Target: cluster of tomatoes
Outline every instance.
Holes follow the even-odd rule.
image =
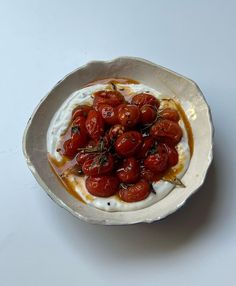
[[[160,105],[160,101],[155,97],[149,93],[141,93],[134,95],[130,103],[126,101],[124,96],[118,90],[103,90],[93,93],[93,106],[83,105],[78,106],[73,110],[72,117],[72,122],[69,130],[70,134],[70,138],[63,141],[62,154],[71,160],[75,159],[78,168],[86,177],[86,185],[88,192],[95,196],[102,197],[107,197],[117,194],[124,202],[133,202],[140,201],[146,198],[152,190],[151,183],[159,178],[171,167],[178,163],[178,153],[175,147],[180,141],[182,137],[182,130],[178,123],[180,118],[177,110],[169,108],[159,109]]]

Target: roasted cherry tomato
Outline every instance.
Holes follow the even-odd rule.
[[[135,159],[131,157],[131,158],[124,159],[123,165],[122,168],[117,171],[117,175],[120,181],[124,183],[133,183],[137,182],[140,176],[140,166],[139,162]]]
[[[110,173],[112,171],[113,167],[113,162],[114,162],[113,158],[111,154],[100,154],[96,156],[85,161],[82,167],[83,173],[89,176],[98,176]]]
[[[71,136],[75,133],[79,133],[75,131],[77,131],[77,127],[79,129],[78,131],[84,135],[86,136],[84,137],[88,137],[88,133],[86,127],[86,119],[84,117],[80,116],[78,116],[74,121],[73,119],[71,130]],[[87,143],[87,140],[86,141]]]
[[[118,117],[120,124],[127,128],[135,126],[138,123],[140,114],[139,108],[135,105],[125,104],[120,105],[122,106],[118,106]]]
[[[73,143],[71,139],[66,140],[63,144],[63,149],[64,149],[62,153],[63,153],[63,155],[71,159],[73,159],[77,152],[77,144]]]
[[[77,106],[74,110],[73,109],[72,116],[73,121],[76,117],[81,116],[85,118],[86,118],[89,112],[92,108],[91,106],[87,105],[81,105]]]
[[[66,156],[71,160],[68,165],[67,159],[65,168],[69,167],[69,172],[76,176],[85,175],[86,181],[85,182],[88,192],[97,197],[109,197],[116,194],[123,201],[129,203],[141,201],[147,198],[152,189],[151,183],[161,179],[166,172],[172,167],[178,164],[179,158],[176,145],[180,142],[183,132],[178,122],[181,116],[177,108],[169,108],[159,109],[160,105],[160,101],[148,91],[134,95],[131,101],[126,101],[120,90],[115,88],[115,85],[111,84],[114,90],[103,90],[93,93],[93,106],[85,105],[77,106],[72,112],[72,122],[63,137],[62,144],[59,144],[57,151]]]
[[[174,109],[170,108],[166,108],[164,109],[159,112],[160,116],[164,119],[167,119],[172,121],[177,122],[181,119],[180,118],[178,111]]]
[[[158,146],[158,149],[159,147],[160,149],[161,145],[163,145],[163,148],[165,148],[167,152],[168,156],[168,163],[169,167],[175,166],[178,162],[179,156],[177,151],[174,146],[170,146],[166,144],[163,144],[160,143]]]
[[[118,190],[119,185],[119,181],[117,177],[113,176],[100,176],[98,177],[88,177],[86,180],[86,187],[89,193],[90,193],[95,196],[100,197],[109,197],[115,194]]]
[[[136,94],[132,99],[131,103],[136,105],[140,108],[145,105],[151,105],[156,107],[157,109],[160,105],[160,101],[154,96],[148,93],[139,93],[141,94]]]
[[[63,145],[64,150],[63,155],[71,159],[75,158],[74,157],[78,152],[78,148],[80,148],[84,146],[83,139],[81,139],[81,135],[76,133],[74,134],[73,134],[71,138],[65,141]]]
[[[115,149],[119,156],[128,157],[133,155],[138,152],[142,144],[142,136],[139,132],[135,131],[124,132],[116,141],[115,144]]]
[[[96,110],[98,110],[98,106],[101,104],[108,104],[114,107],[119,105],[123,103],[125,101],[123,96],[120,92],[116,91],[101,90],[103,91],[98,91],[93,94],[94,96],[94,98],[93,105]]]
[[[144,162],[144,166],[152,171],[152,172],[157,173],[163,172],[163,171],[167,170],[168,166],[168,156],[167,152],[165,148],[160,147],[158,148],[157,149],[157,153],[150,155],[146,158]]]
[[[121,200],[131,203],[132,202],[137,202],[143,200],[149,196],[151,189],[150,185],[146,180],[142,179],[140,181],[135,184],[131,186],[127,186],[127,188],[120,188],[118,193]]]
[[[112,126],[109,131],[108,134],[110,140],[114,141],[120,136],[124,133],[125,129],[124,126],[120,125],[121,124],[117,124],[113,126]]]
[[[140,112],[140,123],[143,124],[143,125],[152,123],[156,118],[157,116],[157,111],[155,107],[149,105],[145,105],[141,107]]]
[[[98,141],[100,138],[104,133],[104,122],[99,112],[94,110],[90,110],[92,111],[89,111],[88,116],[86,120],[86,127],[88,132],[90,136],[93,140]]]
[[[73,121],[71,129],[71,138],[65,141],[63,145],[64,150],[63,155],[68,156],[66,157],[72,158],[77,154],[78,150],[78,148],[81,148],[85,146],[87,142],[88,134],[85,125],[85,118],[84,118],[80,116],[75,120]]]
[[[116,107],[110,106],[112,105],[104,104],[100,104],[98,108],[98,110],[100,113],[104,121],[109,125],[114,125],[118,123],[118,113]]]
[[[148,136],[143,138],[143,142],[139,151],[137,155],[138,157],[138,158],[142,159],[146,158],[148,154],[154,143],[154,139],[150,136]]]
[[[164,142],[170,145],[177,145],[180,141],[182,137],[182,130],[178,123],[165,119],[160,119],[151,127],[150,132],[151,136],[152,136],[157,140]]]

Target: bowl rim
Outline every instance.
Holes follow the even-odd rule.
[[[130,225],[140,223],[151,223],[155,221],[159,221],[165,218],[174,213],[178,210],[201,188],[204,183],[207,174],[213,160],[214,138],[215,129],[213,123],[211,110],[209,105],[204,95],[196,82],[189,78],[167,68],[155,63],[145,59],[138,57],[126,56],[122,56],[109,60],[92,60],[68,73],[53,86],[41,99],[34,109],[30,117],[27,122],[26,126],[24,130],[22,142],[22,148],[25,159],[29,169],[39,184],[50,198],[60,206],[70,212],[74,216],[82,220],[93,224],[110,225]],[[152,218],[146,218],[142,220],[139,219],[137,220],[126,222],[120,222],[112,219],[100,220],[89,218],[80,213],[76,212],[72,209],[57,196],[51,190],[46,184],[39,174],[37,170],[32,163],[26,147],[27,141],[27,134],[30,127],[33,119],[39,108],[55,88],[70,76],[80,70],[84,69],[90,65],[97,64],[108,64],[120,60],[131,60],[138,61],[157,67],[170,73],[176,76],[183,78],[193,85],[194,85],[206,105],[209,116],[210,130],[210,135],[211,143],[208,155],[208,163],[202,175],[202,179],[196,188],[179,204],[174,208],[171,209],[163,215],[158,217]]]

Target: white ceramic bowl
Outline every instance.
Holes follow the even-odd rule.
[[[93,61],[77,69],[59,81],[53,89],[44,97],[36,108],[28,122],[24,135],[23,142],[23,150],[28,166],[38,182],[46,192],[54,201],[77,217],[85,221],[93,223],[110,225],[131,224],[143,222],[151,222],[162,219],[180,208],[192,194],[196,192],[203,183],[208,169],[212,160],[212,147],[213,129],[210,112],[209,108],[198,86],[192,81],[174,72],[148,61],[138,58],[123,57],[108,61]],[[188,169],[182,180],[187,188],[176,188],[162,200],[151,206],[140,210],[127,212],[106,212],[89,206],[77,200],[66,191],[52,171],[49,165],[47,158],[46,136],[48,127],[54,114],[67,97],[76,90],[80,89],[87,83],[98,79],[107,78],[110,77],[125,77],[137,80],[153,88],[170,97],[177,97],[184,109],[191,124],[194,138],[194,152]]]

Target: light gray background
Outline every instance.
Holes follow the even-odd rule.
[[[236,170],[235,166],[236,80],[235,66],[236,62],[236,1],[55,1],[0,1],[0,96],[1,100],[0,123],[1,138],[0,143],[0,175],[1,180],[0,203],[0,284],[4,286],[61,285],[198,285],[234,285],[236,252]],[[50,200],[37,184],[27,167],[22,154],[21,143],[24,127],[34,108],[50,88],[67,73],[93,59],[111,59],[120,55],[139,56],[160,64],[191,78],[197,82],[205,95],[211,107],[216,131],[215,136],[215,159],[205,184],[183,209],[162,222],[149,225],[110,227],[90,225],[77,220]]]

